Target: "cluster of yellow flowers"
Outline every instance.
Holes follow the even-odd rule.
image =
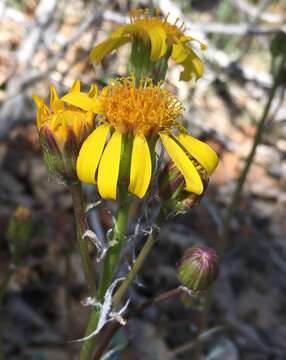
[[[197,164],[203,168],[209,177],[218,164],[217,155],[210,146],[188,134],[179,121],[183,108],[179,100],[169,91],[164,88],[163,79],[157,83],[152,82],[152,75],[139,79],[132,73],[129,77],[112,80],[100,92],[94,84],[88,93],[80,91],[80,84],[77,80],[68,93],[59,99],[54,86],[51,87],[50,108],[39,97],[33,96],[38,107],[37,126],[40,134],[51,133],[60,158],[58,164],[65,161],[63,154],[66,150],[69,137],[74,137],[74,170],[81,181],[91,184],[97,184],[101,197],[107,199],[116,199],[119,178],[125,138],[132,139],[128,192],[142,199],[148,190],[154,168],[153,162],[156,142],[160,141],[185,180],[185,190],[200,195],[205,188]],[[202,61],[192,48],[191,43],[198,40],[184,34],[184,27],[169,23],[167,18],[162,18],[158,13],[153,17],[145,10],[135,10],[130,15],[131,23],[119,27],[103,42],[98,45],[91,51],[90,59],[98,64],[105,56],[125,43],[139,41],[143,49],[148,50],[151,62],[155,64],[162,58],[171,59],[184,67],[179,79],[187,81],[201,77],[204,71]],[[43,135],[43,144],[48,150],[50,145]],[[202,43],[200,48],[206,48]]]

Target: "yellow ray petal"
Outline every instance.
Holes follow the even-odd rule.
[[[51,85],[50,90],[50,102],[51,108],[53,111],[62,110],[64,107],[64,103],[59,99],[57,91],[55,86],[53,85]]]
[[[89,97],[92,98],[96,97],[98,92],[98,89],[96,85],[94,84],[93,83],[90,87],[88,94]]]
[[[49,109],[45,103],[43,99],[36,95],[33,95],[32,97],[38,109],[37,111],[36,120],[36,125],[39,130],[43,122],[43,119],[50,114],[50,110]]]
[[[169,136],[165,134],[160,133],[161,140],[169,155],[183,175],[185,179],[186,185],[186,190],[194,193],[200,195],[203,191],[203,184],[198,172],[192,162],[188,157],[182,148]]]
[[[103,153],[102,158],[99,165],[98,174],[98,189],[100,194],[102,198],[115,200],[117,191],[117,184],[119,173],[121,150],[122,135],[119,131],[115,131],[112,136]]]
[[[88,94],[81,92],[73,91],[68,93],[61,98],[62,101],[66,102],[71,105],[75,106],[86,111],[88,111],[97,112],[93,110],[95,110],[96,106],[95,107],[96,102],[88,96]]]
[[[75,80],[73,83],[72,87],[71,85],[70,92],[76,91],[74,92],[80,92],[81,87],[80,80]]]
[[[135,195],[140,198],[144,196],[148,188],[150,182],[152,169],[150,152],[148,144],[144,135],[136,135],[133,143],[131,163],[130,179],[129,188],[128,187],[129,192]]]
[[[33,94],[35,95],[32,95],[32,99],[33,99],[38,109],[40,109],[43,105],[44,102],[42,98],[41,98],[37,95]]]
[[[198,79],[199,78],[203,75],[204,71],[204,66],[201,59],[199,57],[189,46],[188,49],[188,54],[187,58],[180,64],[184,67],[183,73],[182,71],[180,75],[180,80],[187,81],[191,80],[193,75],[194,76]]]
[[[175,62],[180,63],[181,63],[186,60],[186,59],[188,55],[188,51],[187,51],[185,46],[184,45],[180,43],[175,43],[177,44],[173,44],[171,57]]]
[[[152,61],[155,61],[164,56],[167,50],[166,38],[166,34],[164,30],[162,28],[158,27],[149,27],[151,28],[146,27],[146,31],[150,39],[151,45],[151,55],[150,57]]]
[[[104,124],[95,129],[87,138],[84,142],[79,153],[77,161],[77,174],[80,180],[86,183],[95,184],[95,175],[102,153],[109,131],[110,125]]]
[[[182,133],[178,136],[179,141],[194,158],[204,167],[208,174],[209,177],[218,165],[218,158],[214,150],[207,144],[195,138],[188,134]]]
[[[92,50],[89,56],[91,61],[95,61],[98,65],[102,59],[108,54],[112,52],[113,50],[130,41],[131,41],[131,37],[125,37],[121,36],[123,37],[110,37],[106,40],[99,44],[94,48]]]
[[[86,115],[86,121],[90,127],[91,129],[94,125],[94,114],[91,112],[87,112]]]

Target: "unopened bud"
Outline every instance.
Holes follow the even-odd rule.
[[[51,86],[50,107],[48,107],[42,99],[35,95],[33,98],[36,103],[38,108],[37,117],[37,126],[39,133],[39,137],[43,150],[45,163],[49,172],[54,178],[59,179],[67,184],[70,184],[77,181],[76,168],[76,160],[81,146],[83,142],[94,128],[94,115],[92,112],[84,111],[72,105],[66,105],[63,101],[59,99],[58,95],[54,86]],[[80,91],[80,82],[75,82],[70,92],[76,91]]]
[[[209,288],[218,276],[219,272],[219,257],[216,251],[208,247],[204,246],[194,246],[186,250],[179,265],[177,269],[177,274],[178,278],[182,285],[186,287],[190,290],[196,292],[205,290]]]
[[[183,214],[189,211],[192,206],[198,202],[202,197],[207,187],[208,182],[208,178],[203,168],[199,168],[198,171],[200,174],[204,187],[204,192],[199,195],[185,191],[185,181],[183,176],[177,168],[174,163],[170,161],[166,165],[160,174],[158,178],[158,189],[160,200],[162,201],[162,205],[166,215],[171,216],[175,216],[179,214]]]

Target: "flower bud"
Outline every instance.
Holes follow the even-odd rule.
[[[39,137],[43,150],[44,156],[44,160],[50,174],[68,184],[70,184],[77,181],[76,168],[76,161],[81,145],[94,128],[94,114],[90,111],[85,111],[72,105],[66,105],[63,101],[59,99],[55,86],[51,85],[50,108],[46,105],[42,99],[37,96],[32,97],[38,106],[37,119],[37,126],[39,133]],[[80,83],[76,80],[70,92],[76,94],[80,91]],[[92,97],[94,94],[94,86],[91,92]]]
[[[185,251],[185,252],[177,269],[177,274],[178,278],[182,285],[186,287],[192,291],[202,291],[208,289],[216,279],[219,273],[219,257],[216,251],[208,247],[204,246],[193,246]]]
[[[175,165],[172,161],[169,161],[164,168],[160,174],[158,178],[158,189],[159,195],[164,211],[167,216],[175,216],[179,214],[183,214],[190,210],[191,207],[199,201],[202,197],[207,187],[208,181],[208,177],[205,172],[201,167],[198,167],[198,171],[201,177],[204,187],[204,192],[200,195],[188,192],[184,190],[185,182],[184,178],[182,174]]]

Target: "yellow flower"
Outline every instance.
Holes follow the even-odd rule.
[[[76,178],[76,173],[75,168],[77,156],[81,145],[94,128],[94,112],[92,108],[88,111],[71,105],[66,105],[63,101],[59,99],[55,86],[51,84],[50,93],[50,107],[46,105],[43,99],[36,95],[32,96],[38,108],[36,122],[39,133],[40,141],[43,147],[45,160],[48,168],[53,174],[58,175],[65,180],[68,178]],[[93,103],[96,104],[97,88],[93,85],[88,94],[84,94],[90,99],[93,99]],[[80,81],[75,81],[69,93],[80,93]]]
[[[149,15],[148,10],[143,10],[139,9],[131,12],[130,17],[131,23],[118,27],[118,29],[110,35],[108,39],[97,45],[90,53],[90,59],[98,64],[108,54],[125,43],[132,42],[136,39],[140,39],[147,45],[149,45],[151,50],[150,57],[154,62],[165,56],[169,48],[171,51],[171,58],[176,62],[185,68],[181,73],[180,80],[188,81],[194,78],[200,78],[205,70],[201,60],[191,47],[190,42],[197,40],[191,36],[184,35],[185,30],[184,25],[177,27],[177,21],[173,25],[167,21],[167,17],[162,19],[158,13],[154,16]],[[205,49],[207,46],[200,42],[201,49]]]
[[[71,105],[66,106],[63,101],[59,99],[55,86],[51,84],[50,91],[50,109],[45,103],[43,99],[36,95],[32,95],[38,109],[36,124],[40,133],[45,128],[49,129],[54,137],[59,148],[62,150],[69,136],[69,130],[72,130],[78,144],[82,143],[83,139],[90,133],[93,128],[94,114],[92,111],[83,111],[82,108],[77,108]],[[75,92],[80,92],[80,82],[76,80],[70,90],[70,93]],[[97,87],[93,86],[87,96],[91,99],[96,97]],[[93,102],[96,102],[95,98]]]
[[[97,106],[102,118],[100,124],[89,136],[82,145],[77,162],[77,175],[84,182],[93,184],[97,182],[100,195],[104,198],[116,199],[120,165],[123,137],[127,135],[133,137],[129,184],[128,191],[140,198],[144,196],[149,186],[152,173],[152,165],[150,149],[150,139],[155,137],[160,140],[171,158],[184,177],[186,190],[198,194],[203,192],[203,183],[192,157],[204,168],[209,177],[214,170],[218,162],[215,152],[206,144],[187,134],[177,122],[177,118],[182,114],[183,109],[178,99],[167,90],[162,88],[162,84],[154,85],[151,79],[142,79],[136,88],[134,77],[112,80],[101,92]],[[96,107],[92,100],[82,93],[78,92],[73,92],[66,95],[61,99],[70,104],[86,110]]]

